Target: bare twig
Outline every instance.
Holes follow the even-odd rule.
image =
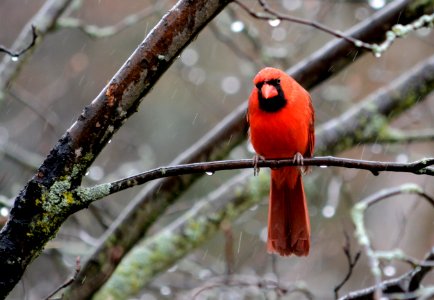
[[[129,15],[117,23],[113,25],[103,27],[99,27],[95,25],[86,24],[81,20],[73,18],[66,17],[58,19],[57,26],[65,28],[77,28],[87,35],[92,38],[100,38],[112,36],[121,32],[127,29],[155,13],[163,8],[167,1],[155,1],[155,4],[147,7],[138,13]]]
[[[364,214],[367,208],[378,202],[390,197],[405,193],[411,193],[419,195],[427,201],[434,207],[434,199],[428,195],[418,186],[414,184],[407,184],[399,187],[381,191],[361,201],[354,206],[351,213],[353,222],[356,228],[356,236],[359,243],[363,248],[369,260],[371,272],[375,281],[374,298],[378,300],[381,299],[383,292],[383,285],[380,266],[380,259],[385,256],[384,252],[379,253],[372,248],[371,243],[364,224]],[[399,249],[398,251],[389,251],[388,256],[398,259],[402,259],[408,262],[408,258],[402,255],[396,255],[397,252],[402,253]]]
[[[341,32],[337,31],[317,22],[305,19],[287,15],[284,15],[276,11],[270,7],[266,1],[262,0],[257,0],[263,9],[269,15],[265,14],[258,13],[250,9],[249,6],[238,0],[233,1],[236,3],[254,18],[264,20],[270,21],[275,20],[283,20],[308,26],[312,27],[332,35],[336,37],[341,38],[353,44],[358,47],[363,48],[367,50],[372,50],[372,46],[368,43],[363,42],[350,36],[348,36]]]
[[[19,49],[25,47],[24,45],[28,45],[29,36],[34,36],[34,27],[37,28],[38,37],[36,46],[41,43],[46,34],[53,28],[61,14],[64,12],[73,0],[47,0],[37,13],[25,26],[12,46],[12,48]],[[17,61],[13,61],[8,57],[3,58],[0,64],[0,91],[4,90],[17,74],[20,68],[36,47],[31,46],[27,51],[20,54],[21,58]]]
[[[348,267],[348,271],[345,277],[334,289],[335,299],[338,299],[339,295],[339,291],[342,287],[350,278],[352,274],[353,270],[359,259],[361,254],[361,253],[360,249],[353,258],[351,252],[351,248],[350,239],[347,232],[344,232],[345,240],[346,241],[344,247],[343,245],[343,250],[345,255],[347,259]]]
[[[261,278],[244,276],[232,275],[229,282],[222,278],[218,277],[211,280],[203,286],[195,290],[192,295],[193,300],[198,298],[201,294],[205,292],[216,288],[235,287],[251,287],[256,286],[260,290],[273,290],[280,294],[284,295],[288,295],[297,292],[302,294],[308,299],[313,299],[314,297],[310,290],[306,287],[304,283],[300,282],[289,284],[283,285],[276,281],[272,280],[266,280]]]
[[[353,44],[354,46],[373,52],[376,57],[380,57],[382,53],[386,51],[397,38],[406,36],[410,32],[426,27],[432,26],[434,19],[434,14],[421,16],[420,18],[410,24],[406,25],[397,24],[392,27],[392,30],[387,31],[385,40],[380,44],[373,43],[373,44],[364,42],[361,40],[345,34],[341,32],[328,27],[318,22],[292,16],[282,14],[270,7],[265,0],[257,0],[263,9],[267,14],[258,13],[252,10],[246,5],[239,0],[235,0],[235,2],[254,18],[258,19],[271,21],[274,20],[282,20],[309,26],[329,34]]]
[[[206,173],[212,173],[223,170],[233,170],[251,168],[255,167],[255,159],[242,159],[240,160],[233,160],[209,162],[185,164],[174,166],[161,167],[129,177],[111,183],[107,183],[88,188],[84,188],[80,187],[78,190],[79,194],[90,195],[88,194],[98,195],[97,191],[103,189],[109,189],[108,194],[113,194],[118,192],[156,179],[189,174]],[[427,158],[409,163],[383,162],[331,157],[323,157],[305,158],[300,165],[325,167],[330,166],[367,170],[377,175],[381,172],[404,172],[434,176],[434,169],[429,167],[434,165],[434,158]],[[257,162],[257,167],[264,167],[277,168],[285,166],[299,166],[292,158],[279,160],[261,160]],[[85,201],[92,201],[99,200],[89,198]],[[101,194],[101,196],[107,196],[107,194]]]
[[[35,45],[37,37],[38,37],[36,30],[36,27],[32,25],[31,28],[32,35],[32,39],[28,46],[19,51],[15,51],[7,48],[7,47],[0,45],[0,52],[3,52],[10,56],[14,59],[18,59],[19,57],[30,49]]]
[[[76,262],[74,274],[67,280],[61,285],[57,288],[44,299],[47,300],[48,300],[57,293],[71,284],[75,281],[79,273],[81,268],[80,258],[79,255],[76,259]]]
[[[409,295],[420,288],[421,281],[425,278],[426,274],[427,274],[431,271],[433,267],[429,266],[422,266],[414,269],[410,271],[399,277],[388,280],[383,281],[381,284],[381,288],[385,293],[395,295],[398,293],[402,296]],[[376,288],[376,286],[372,286],[367,288],[356,291],[351,292],[344,296],[339,299],[341,300],[365,300],[372,299]],[[434,247],[427,253],[425,257],[424,262],[430,262],[434,261]],[[403,299],[412,299],[412,297],[408,298]]]

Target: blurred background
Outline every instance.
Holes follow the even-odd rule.
[[[84,182],[86,186],[112,181],[159,166],[164,166],[206,133],[242,102],[246,101],[252,87],[252,78],[261,67],[272,66],[287,69],[335,38],[313,28],[286,22],[268,22],[254,19],[232,3],[213,21],[181,55],[141,104],[138,112],[129,119],[91,167]],[[58,28],[47,36],[10,86],[0,103],[0,197],[11,202],[60,137],[75,121],[85,106],[91,102],[166,11],[172,7],[175,1],[100,0],[78,2],[65,14],[84,23],[103,27],[116,24],[130,15],[143,12],[146,17],[117,34],[101,38],[92,38],[76,28]],[[353,238],[353,228],[349,212],[354,203],[384,188],[392,188],[404,183],[418,183],[429,195],[434,195],[433,178],[402,173],[384,173],[374,177],[370,172],[333,168],[317,168],[305,179],[312,225],[312,249],[309,257],[274,258],[266,252],[267,199],[244,214],[230,225],[235,246],[234,274],[291,282],[303,281],[312,293],[320,299],[333,299],[333,289],[345,276],[348,266],[342,247],[347,233],[354,253],[360,248]],[[73,272],[76,255],[84,260],[95,249],[98,239],[126,205],[143,187],[136,187],[100,201],[69,218],[53,241],[49,243],[45,251],[28,269],[9,299],[41,299],[62,283]],[[398,40],[380,59],[368,54],[311,92],[316,114],[316,123],[320,124],[341,114],[375,90],[385,85],[434,53],[434,34],[431,29],[424,29]],[[419,259],[434,245],[434,210],[424,201],[415,196],[404,195],[385,200],[368,211],[366,221],[374,248],[382,250],[399,248]],[[192,290],[225,273],[224,243],[227,236],[221,232],[153,281],[139,298],[144,299],[170,299],[189,296]],[[271,0],[270,4],[282,13],[317,21],[337,30],[344,31],[371,15],[387,3],[381,0],[359,1]],[[361,159],[406,162],[433,156],[433,141],[420,143],[361,145],[337,156]],[[0,44],[10,46],[25,25],[45,2],[41,0],[1,0],[0,8]],[[156,232],[178,217],[202,197],[226,182],[237,171],[227,171],[203,178],[166,212],[151,229]],[[432,94],[429,99],[411,109],[393,122],[393,127],[405,130],[434,128],[434,98]],[[374,284],[366,258],[363,254],[349,282],[340,290],[342,294]],[[221,290],[222,299],[275,299],[279,296],[273,291],[227,287]],[[394,277],[408,270],[409,266],[399,262],[381,266],[385,277]],[[231,154],[231,158],[251,158],[253,154],[244,143]],[[246,0],[253,9],[259,9],[255,0]],[[0,212],[4,220],[8,213],[6,206]],[[433,284],[434,278],[431,274],[425,281]],[[299,299],[300,295],[281,297]]]

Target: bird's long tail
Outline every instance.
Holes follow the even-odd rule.
[[[275,252],[283,256],[294,254],[298,256],[304,256],[308,255],[310,246],[310,225],[308,212],[301,174],[298,168],[292,167],[276,169],[271,171],[271,182],[270,197],[268,217],[268,235],[267,250],[272,253]]]

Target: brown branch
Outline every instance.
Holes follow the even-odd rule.
[[[350,239],[347,232],[344,232],[345,240],[346,242],[343,248],[344,253],[346,257],[348,265],[348,269],[347,273],[344,278],[334,289],[335,299],[338,299],[339,295],[339,291],[343,286],[350,278],[355,267],[361,255],[361,251],[359,250],[354,257],[355,258],[352,257],[351,250]]]
[[[14,59],[16,60],[23,54],[33,47],[35,45],[37,37],[38,37],[36,30],[36,27],[32,25],[31,28],[32,35],[32,39],[28,46],[19,51],[15,51],[11,50],[4,46],[0,45],[0,52],[3,52],[10,56]]]
[[[272,21],[273,20],[283,20],[312,27],[319,30],[334,36],[342,39],[360,48],[367,50],[372,50],[373,48],[371,44],[363,42],[360,40],[356,39],[341,32],[335,30],[328,27],[323,24],[313,21],[288,15],[284,15],[271,8],[266,1],[262,0],[257,0],[265,12],[270,15],[265,15],[254,11],[249,8],[249,6],[238,0],[233,0],[250,15],[254,18],[262,20]]]
[[[201,174],[212,174],[217,171],[228,170],[234,170],[259,167],[264,167],[277,168],[285,166],[297,166],[338,167],[367,170],[377,176],[381,172],[403,172],[424,175],[434,176],[434,169],[429,167],[434,165],[434,158],[427,158],[409,163],[383,162],[331,157],[315,157],[313,158],[305,158],[302,164],[299,164],[292,159],[268,160],[259,160],[256,166],[256,159],[250,159],[232,160],[208,162],[185,164],[174,166],[161,167],[110,183],[107,183],[88,188],[78,188],[78,198],[80,194],[89,195],[100,195],[96,191],[105,188],[109,188],[110,195],[141,184],[154,180],[168,177],[200,173]],[[82,200],[90,203],[100,198],[87,198]],[[105,193],[103,197],[108,196]]]
[[[361,40],[333,29],[315,21],[282,14],[270,7],[265,0],[257,0],[262,8],[268,15],[261,14],[254,11],[240,1],[239,0],[235,0],[235,2],[254,18],[258,19],[271,21],[276,20],[282,20],[304,25],[314,28],[334,36],[352,44],[357,47],[365,50],[372,51],[376,57],[380,57],[382,53],[388,49],[397,37],[403,37],[410,32],[425,27],[431,27],[434,19],[434,15],[427,15],[423,16],[410,25],[394,25],[391,30],[388,31],[384,40],[380,45],[374,43],[372,44],[364,42]]]
[[[57,288],[45,298],[43,299],[48,300],[57,293],[70,285],[76,280],[81,269],[80,257],[79,256],[76,258],[76,262],[74,274],[67,280]]]

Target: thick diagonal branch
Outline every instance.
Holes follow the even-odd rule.
[[[17,283],[29,263],[38,256],[47,242],[55,236],[61,225],[69,215],[86,206],[84,202],[76,201],[70,191],[80,185],[86,170],[127,118],[135,112],[142,99],[150,90],[179,54],[196,36],[207,23],[211,20],[226,6],[229,1],[215,0],[201,0],[195,1],[181,0],[159,22],[97,97],[86,107],[81,115],[58,142],[37,172],[18,196],[10,213],[10,219],[0,233],[0,298],[4,298]]]

